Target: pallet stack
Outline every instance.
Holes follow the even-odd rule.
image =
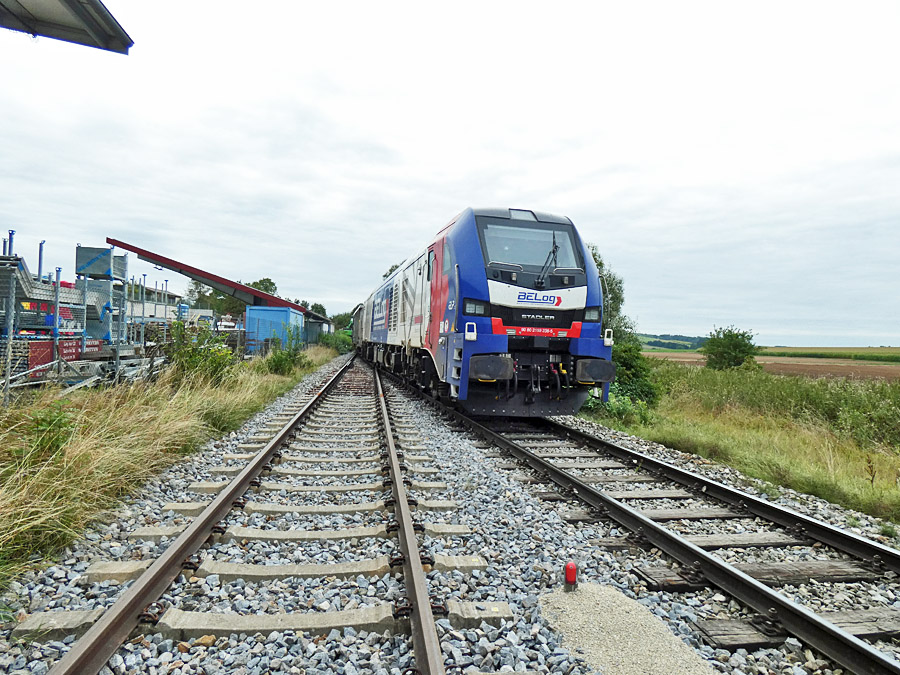
[[[13,339],[12,350],[11,372],[13,376],[20,373],[24,372],[28,369],[30,345],[28,340],[20,339]],[[6,368],[7,339],[3,338],[0,341],[0,377],[6,377],[5,367]]]

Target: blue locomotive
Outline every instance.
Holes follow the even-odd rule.
[[[476,415],[535,416],[570,414],[581,408],[591,388],[602,387],[604,399],[616,370],[611,360],[612,330],[602,331],[602,294],[596,264],[569,218],[526,210],[468,208],[441,229],[431,243],[401,265],[353,313],[353,339],[357,350],[368,360],[376,362]]]

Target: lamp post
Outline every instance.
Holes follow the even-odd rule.
[[[39,245],[38,273],[37,272],[38,283],[42,283],[43,254],[44,250],[45,240],[42,240]]]

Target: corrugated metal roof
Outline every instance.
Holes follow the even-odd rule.
[[[100,0],[0,0],[0,26],[13,30],[29,33],[34,36],[42,36],[120,53],[127,54],[133,42]]]

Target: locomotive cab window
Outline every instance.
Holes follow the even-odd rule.
[[[583,262],[577,246],[572,225],[540,222],[478,219],[482,248],[486,264],[492,263],[521,266],[526,269],[540,269],[550,260],[550,270],[558,268],[567,268],[571,270],[583,270]]]
[[[435,254],[433,250],[430,250],[428,257],[427,280],[431,280],[433,275],[435,259]]]
[[[443,259],[442,263],[443,267],[443,274],[446,276],[453,266],[452,256],[450,248],[446,240],[443,246]]]

